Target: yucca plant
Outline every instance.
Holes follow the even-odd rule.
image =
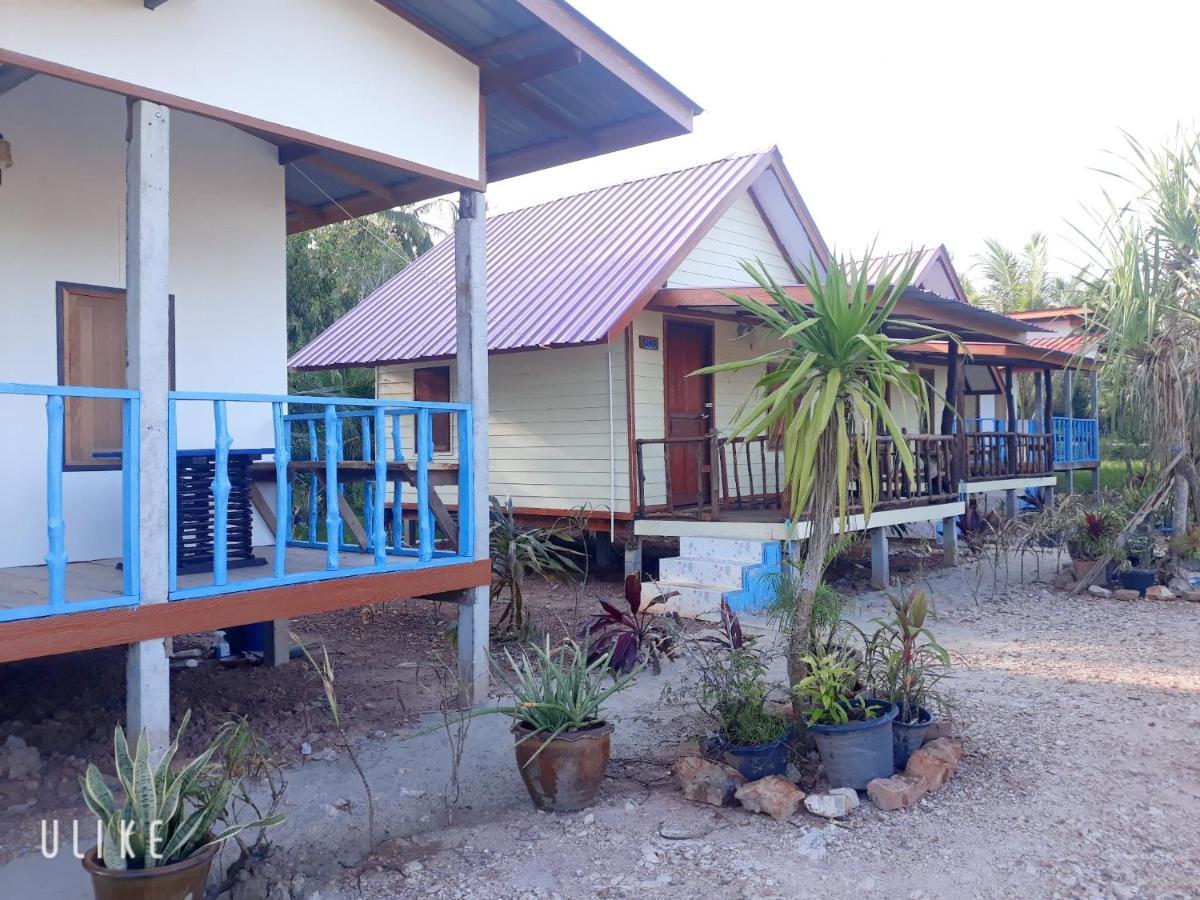
[[[171,764],[191,715],[188,710],[171,744],[156,763],[152,763],[149,743],[143,731],[131,756],[122,726],[118,725],[114,732],[114,757],[116,773],[125,795],[119,803],[96,766],[90,763],[80,781],[84,801],[101,822],[103,839],[98,853],[105,867],[114,870],[149,869],[180,862],[209,845],[218,844],[249,828],[265,828],[283,821],[284,815],[272,815],[244,824],[230,825],[214,835],[211,830],[223,819],[228,804],[238,784],[238,779],[212,762],[220,742],[215,742],[177,774]]]
[[[788,633],[788,672],[793,685],[804,678],[813,605],[824,571],[836,515],[844,526],[849,512],[851,472],[856,472],[857,500],[867,518],[874,508],[880,479],[876,435],[879,424],[892,436],[900,462],[910,481],[916,481],[912,455],[891,407],[909,399],[922,414],[927,405],[924,381],[893,353],[919,340],[955,338],[916,323],[892,320],[898,302],[914,278],[918,256],[911,254],[907,261],[875,266],[868,256],[860,262],[842,259],[823,274],[815,261],[795,271],[812,301],[808,305],[795,298],[761,265],[742,264],[765,293],[769,302],[731,293],[726,295],[753,316],[777,340],[777,348],[755,358],[717,365],[701,371],[717,373],[749,369],[759,373],[756,392],[743,404],[730,431],[733,437],[782,434],[782,469],[790,495],[790,515],[794,522],[807,515],[811,522],[798,598]],[[920,339],[897,339],[888,334],[889,325],[924,334]]]
[[[507,596],[507,602],[496,622],[497,627],[508,625],[512,636],[522,639],[528,637],[529,624],[524,601],[524,578],[530,571],[545,578],[569,579],[581,573],[574,559],[581,556],[580,552],[563,544],[565,535],[555,527],[522,527],[517,524],[511,498],[504,502],[492,496],[490,511],[490,551],[492,575],[490,594],[493,602]]]

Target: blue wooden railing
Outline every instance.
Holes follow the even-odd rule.
[[[1055,461],[1067,463],[1094,463],[1100,460],[1100,449],[1098,419],[1088,419],[1061,417],[1053,417],[1054,431]]]
[[[0,609],[0,622],[4,622],[79,612],[134,606],[138,604],[139,564],[138,535],[138,481],[136,473],[138,450],[139,395],[137,391],[121,389],[0,383],[0,395],[45,396],[46,420],[46,497],[47,551],[46,555],[48,602]],[[122,411],[122,434],[124,451],[121,461],[122,545],[121,594],[67,601],[68,554],[66,548],[67,523],[64,511],[65,407],[67,398],[78,398],[121,401]]]
[[[435,542],[435,525],[430,502],[430,467],[433,455],[432,414],[447,413],[457,417],[459,438],[457,486],[460,498],[471,496],[472,420],[469,404],[412,402],[259,394],[172,392],[169,401],[169,443],[172,466],[177,455],[180,405],[199,404],[211,406],[212,450],[215,454],[214,503],[214,567],[210,584],[180,587],[175,555],[178,521],[175,478],[172,472],[170,506],[170,599],[178,600],[404,569],[422,568],[463,562],[474,558],[471,503],[458,504],[457,549],[439,549]],[[229,404],[269,404],[274,433],[275,545],[271,576],[230,581],[225,563],[228,548],[225,530],[229,499],[228,458],[238,439],[229,432]],[[403,477],[390,464],[407,464],[415,485],[416,544],[410,546],[404,539]],[[320,549],[325,552],[324,569],[287,572],[288,548]],[[342,503],[356,515],[369,539],[366,549],[345,541]],[[369,564],[342,565],[345,553],[370,554]],[[405,459],[404,436],[411,435],[416,462]],[[356,461],[361,475],[352,482],[341,475]],[[386,505],[391,490],[391,532],[388,536]],[[292,463],[312,463],[298,473]],[[391,439],[391,461],[388,457],[388,435]]]

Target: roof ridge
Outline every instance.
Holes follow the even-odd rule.
[[[635,178],[628,178],[586,190],[560,196],[535,203],[487,216],[490,221],[535,209],[547,207],[551,205],[621,187],[660,179],[713,166],[722,163],[732,163],[752,158],[768,156],[776,152],[776,147],[772,146],[767,149],[733,154],[703,162]]]

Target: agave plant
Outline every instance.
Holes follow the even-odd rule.
[[[140,735],[132,756],[123,730],[119,724],[114,731],[114,756],[116,772],[125,796],[120,804],[96,766],[90,763],[80,781],[84,801],[102,824],[102,840],[99,856],[106,867],[113,870],[148,869],[182,861],[209,845],[218,844],[250,828],[265,828],[283,821],[284,815],[272,815],[244,824],[231,825],[214,835],[211,829],[222,820],[239,780],[211,762],[220,745],[216,741],[177,774],[170,767],[182,734],[191,718],[188,710],[172,742],[155,765],[150,761],[151,752],[145,732]]]
[[[512,635],[522,639],[528,635],[528,621],[524,600],[524,578],[529,571],[546,578],[570,579],[581,572],[574,558],[581,556],[579,552],[560,543],[565,535],[555,527],[521,527],[517,525],[512,500],[503,502],[492,496],[490,517],[491,597],[493,602],[506,596],[508,601],[497,620],[497,626],[509,625]]]
[[[612,671],[622,673],[631,672],[640,665],[649,665],[656,675],[661,671],[661,659],[674,659],[676,648],[674,636],[665,623],[668,619],[654,610],[678,592],[660,592],[647,602],[643,601],[642,584],[638,574],[630,574],[624,582],[624,598],[628,611],[623,610],[606,601],[600,601],[603,612],[595,615],[583,630],[582,636],[589,644],[589,662],[607,656]]]

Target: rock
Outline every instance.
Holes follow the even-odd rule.
[[[927,792],[926,785],[921,778],[906,774],[902,774],[884,778],[873,779],[867,786],[868,797],[880,810],[891,811],[909,808],[918,802]]]
[[[1088,587],[1088,593],[1092,596],[1103,599],[1107,599],[1112,598],[1113,595],[1112,591],[1099,585],[1092,585]]]
[[[1075,578],[1073,572],[1068,569],[1057,574],[1054,578],[1052,583],[1054,587],[1061,590],[1069,588],[1075,583]]]
[[[6,776],[13,781],[24,781],[30,779],[37,781],[40,777],[42,769],[42,760],[37,748],[29,745],[21,738],[15,735],[9,735],[0,751],[0,777]]]
[[[1118,589],[1113,592],[1113,597],[1119,601],[1135,601],[1139,599],[1141,595],[1138,591],[1129,589]]]
[[[583,820],[583,825],[588,826],[592,826],[595,822],[595,817],[593,813],[588,813]]]
[[[1189,602],[1200,602],[1200,589],[1193,588],[1180,594],[1180,598]]]
[[[1174,576],[1168,583],[1168,588],[1177,595],[1193,590],[1192,585],[1185,579],[1179,576]]]
[[[407,878],[411,878],[420,874],[424,869],[423,864],[417,860],[413,860],[404,864],[401,870],[402,875]]]
[[[733,806],[736,790],[747,782],[744,776],[731,767],[699,757],[691,756],[678,759],[672,767],[672,772],[686,799],[716,806]]]
[[[851,810],[857,809],[860,804],[860,799],[858,793],[855,789],[847,787],[840,787],[836,788],[831,788],[828,793],[832,795],[837,795],[846,797],[850,805]]]
[[[945,719],[937,718],[929,726],[926,731],[923,743],[927,743],[942,738],[951,738],[953,730],[951,722]]]
[[[927,791],[937,790],[952,776],[961,758],[962,749],[960,743],[946,738],[940,738],[924,745],[911,756],[905,770],[905,774],[921,779]]]
[[[735,792],[735,797],[748,811],[768,814],[776,820],[787,819],[796,812],[805,798],[805,794],[784,776],[772,775],[741,785]]]
[[[824,794],[808,794],[804,799],[804,804],[807,810],[812,814],[831,819],[841,818],[849,814],[857,805],[857,799],[853,806],[848,797],[843,793],[828,793]]]
[[[1172,600],[1176,599],[1175,593],[1165,586],[1159,585],[1153,585],[1145,591],[1145,595],[1148,600]]]

